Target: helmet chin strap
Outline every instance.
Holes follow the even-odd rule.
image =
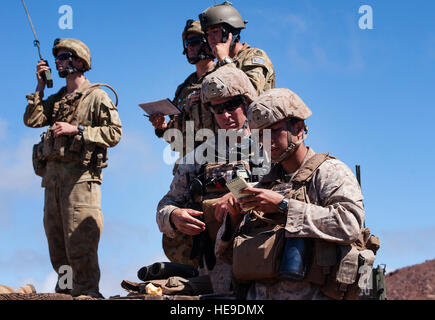
[[[70,56],[68,66],[63,70],[62,71],[58,71],[59,77],[64,78],[65,78],[70,74],[78,72],[83,72],[84,74],[85,70],[83,69],[78,69],[78,68],[73,66],[72,60],[72,56],[71,58]],[[58,70],[57,66],[56,67]]]
[[[296,143],[292,142],[291,126],[290,122],[291,121],[287,122],[287,127],[288,129],[287,134],[288,146],[286,150],[280,155],[278,159],[274,160],[272,158],[272,162],[277,163],[279,163],[288,159],[292,155],[293,155],[300,145],[306,138],[307,137],[308,129],[309,128],[305,127],[302,139],[297,142]]]
[[[183,54],[185,54],[187,59],[190,64],[195,64],[202,60],[207,59],[214,59],[214,57],[211,53],[207,53],[206,51],[206,47],[205,49],[204,46],[208,46],[208,44],[203,42],[201,44],[197,55],[193,57],[189,57],[187,50],[187,48],[184,49]]]

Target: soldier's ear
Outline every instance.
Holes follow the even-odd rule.
[[[304,133],[305,129],[305,124],[303,120],[295,119],[291,119],[290,122],[290,128],[292,135],[299,137],[302,137]]]

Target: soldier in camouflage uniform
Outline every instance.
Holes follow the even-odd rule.
[[[247,74],[258,94],[269,89],[274,88],[276,83],[274,67],[270,59],[264,51],[256,48],[252,48],[246,43],[242,44],[240,40],[240,31],[244,29],[247,22],[243,20],[239,12],[234,8],[230,2],[227,1],[219,5],[211,6],[199,15],[201,26],[207,36],[207,40],[211,48],[214,55],[218,59],[217,66],[234,63],[235,66],[243,71]]]
[[[342,299],[346,297],[346,292],[355,281],[359,265],[359,256],[362,252],[368,265],[373,264],[374,256],[370,250],[357,251],[351,246],[360,236],[364,222],[363,198],[358,182],[349,168],[339,160],[326,154],[317,154],[303,143],[307,130],[304,121],[311,115],[311,111],[297,95],[288,89],[272,89],[259,96],[248,108],[248,119],[252,129],[271,129],[271,157],[274,164],[269,174],[263,177],[259,184],[241,192],[249,195],[232,203],[226,202],[219,203],[215,214],[226,220],[217,234],[216,255],[227,262],[232,262],[240,244],[235,239],[253,218],[259,215],[250,212],[246,215],[240,210],[244,207],[252,207],[270,220],[276,216],[281,219],[286,238],[303,238],[312,240],[305,244],[314,254],[310,271],[301,281],[288,280],[278,276],[267,279],[250,279],[250,286],[247,292],[247,299]],[[246,261],[246,264],[255,266],[258,261]],[[336,261],[338,252],[342,254],[341,260]],[[233,265],[235,277],[238,265]],[[301,182],[300,176],[310,177]],[[302,184],[304,193],[298,191]],[[345,275],[346,281],[338,281]]]
[[[102,297],[99,291],[100,272],[97,253],[100,236],[103,229],[103,216],[101,210],[101,196],[102,170],[107,164],[107,148],[115,146],[121,140],[122,128],[117,109],[105,91],[100,88],[100,84],[91,84],[85,77],[83,73],[91,69],[91,59],[88,47],[81,41],[74,39],[56,39],[53,50],[59,76],[66,78],[66,86],[43,101],[45,82],[39,73],[48,68],[42,60],[37,65],[37,77],[38,83],[35,93],[26,96],[28,103],[24,116],[25,125],[34,128],[49,126],[49,130],[43,134],[42,142],[34,147],[34,164],[35,172],[42,177],[42,185],[45,189],[44,218],[44,225],[49,248],[51,262],[56,273],[63,264],[71,266],[73,273],[73,290],[59,288],[59,282],[55,289],[57,293],[68,293],[74,296],[87,295],[94,297]]]
[[[214,240],[219,225],[214,219],[214,206],[209,206],[210,211],[205,208],[206,202],[220,197],[229,192],[224,183],[218,182],[221,172],[225,173],[225,179],[231,179],[235,174],[246,173],[248,169],[252,171],[252,164],[239,162],[233,163],[229,161],[229,154],[241,147],[246,147],[246,143],[250,143],[249,127],[246,118],[246,109],[249,104],[256,96],[256,92],[246,75],[238,69],[229,66],[225,66],[206,76],[202,84],[201,99],[204,105],[211,109],[217,122],[224,133],[231,129],[240,131],[244,138],[233,146],[226,144],[226,149],[221,152],[217,147],[217,143],[220,138],[224,139],[220,135],[210,138],[185,157],[180,164],[171,184],[170,190],[161,200],[158,205],[156,219],[160,230],[167,238],[174,239],[174,245],[170,245],[168,240],[163,245],[167,257],[173,262],[192,264],[192,260],[191,252],[194,246],[191,239],[200,236],[207,236],[199,239],[205,246],[207,241],[211,250],[211,255],[199,255],[200,274],[209,274],[215,292],[226,292],[230,290],[231,278],[231,267],[219,260],[215,261],[214,250]],[[188,160],[201,153],[210,145],[216,152],[217,162],[202,164]],[[204,187],[204,193],[199,200],[191,193],[193,182],[199,179]],[[192,208],[191,204],[199,202],[199,206]],[[251,168],[245,168],[250,164]],[[204,260],[207,268],[203,265]]]
[[[217,133],[218,127],[211,112],[200,103],[200,91],[203,78],[215,68],[214,58],[206,41],[202,30],[199,21],[187,20],[186,25],[182,33],[182,37],[184,52],[189,63],[195,65],[196,71],[189,76],[176,90],[173,103],[181,108],[181,113],[172,117],[169,122],[165,122],[165,117],[161,114],[157,114],[150,116],[150,120],[155,128],[155,132],[158,137],[163,137],[164,132],[169,129],[174,128],[180,130],[183,134],[183,153],[180,157],[193,150],[186,150],[186,127],[187,121],[193,121],[194,129],[195,132],[204,128],[209,129]],[[195,141],[195,147],[204,141]],[[174,145],[178,142],[174,141],[173,150],[179,149]]]

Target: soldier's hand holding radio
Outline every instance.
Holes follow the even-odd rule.
[[[45,88],[46,84],[46,81],[43,79],[42,74],[45,71],[49,71],[50,69],[46,62],[44,60],[40,60],[37,65],[36,68],[36,76],[38,84],[36,90],[36,91],[43,92]]]

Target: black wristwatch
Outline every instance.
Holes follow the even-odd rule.
[[[232,59],[228,56],[224,58],[217,63],[219,67],[220,67],[224,65],[234,62],[233,59]]]
[[[78,134],[83,137],[83,133],[85,129],[85,127],[83,125],[79,124],[78,127]]]
[[[287,213],[288,209],[289,198],[285,198],[277,205],[280,211],[284,213]]]

